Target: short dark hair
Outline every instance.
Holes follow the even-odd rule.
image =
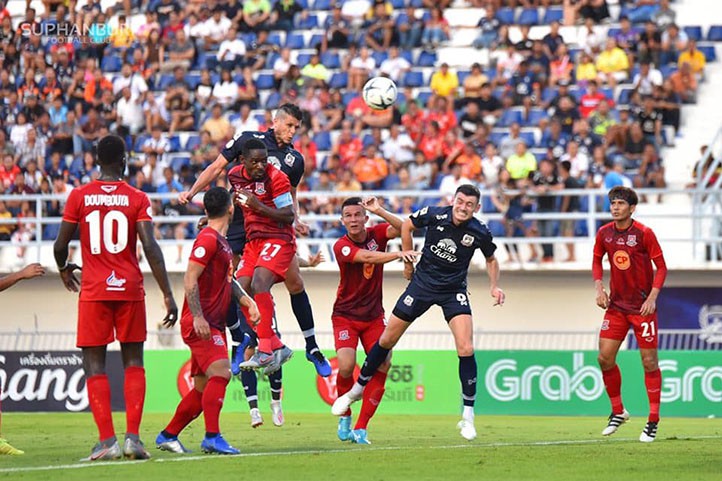
[[[609,191],[608,196],[609,200],[612,201],[616,199],[620,199],[626,202],[630,205],[638,205],[638,197],[636,193],[633,189],[627,187],[621,186],[615,186]]]
[[[356,197],[351,197],[346,199],[342,204],[342,213],[344,208],[349,206],[360,205],[362,201],[361,197],[355,196]]]
[[[471,184],[463,184],[456,189],[455,195],[461,193],[467,196],[472,196],[477,198],[477,200],[480,200],[481,194],[479,189],[475,186]]]
[[[277,115],[281,113],[294,117],[297,120],[301,121],[303,117],[303,114],[301,110],[297,105],[290,103],[285,103],[278,107],[277,111]]]
[[[209,219],[213,219],[221,217],[226,214],[228,208],[231,204],[231,196],[229,191],[221,187],[213,187],[206,192],[203,199],[203,202],[205,210]]]
[[[257,139],[253,138],[246,141],[243,145],[242,150],[242,154],[244,157],[248,157],[251,151],[255,150],[259,150],[268,151],[264,143]]]
[[[110,134],[100,139],[97,144],[96,148],[98,165],[120,165],[124,161],[126,150],[125,142],[119,135]]]
[[[571,162],[567,160],[563,161],[562,160],[559,164],[560,168],[565,172],[569,173],[571,170]]]

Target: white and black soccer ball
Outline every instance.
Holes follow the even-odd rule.
[[[363,88],[362,93],[364,102],[372,109],[377,110],[385,110],[395,103],[397,96],[397,87],[392,79],[385,77],[374,77],[367,81]]]

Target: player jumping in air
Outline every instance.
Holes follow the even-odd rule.
[[[243,147],[248,140],[255,139],[263,143],[268,153],[268,162],[278,168],[287,176],[290,182],[294,212],[299,213],[296,191],[304,172],[304,158],[292,145],[293,138],[300,125],[302,114],[300,109],[292,104],[283,104],[277,110],[273,120],[273,128],[265,132],[243,132],[230,140],[214,162],[206,169],[201,174],[189,191],[180,194],[179,199],[181,203],[187,203],[224,172],[228,165],[240,159]],[[300,273],[298,260],[293,258],[289,267],[284,282],[290,295],[292,308],[306,342],[306,358],[313,363],[319,375],[326,377],[331,374],[331,366],[319,349],[316,341],[313,314],[309,299]],[[229,229],[229,241],[236,255],[243,253],[243,245],[246,239],[246,233],[243,228],[243,219],[239,211]],[[308,235],[309,226],[297,219],[295,223],[296,234]],[[242,334],[233,333],[234,339],[242,339]],[[229,325],[235,325],[232,320]]]
[[[612,405],[612,412],[602,433],[606,436],[615,433],[619,427],[629,419],[629,414],[624,408],[621,397],[621,374],[616,362],[616,355],[631,326],[634,331],[639,347],[645,375],[645,384],[650,406],[648,421],[638,439],[642,442],[654,442],[658,429],[662,378],[658,363],[658,328],[656,308],[656,300],[666,278],[667,270],[662,251],[654,233],[650,228],[632,219],[638,200],[637,194],[630,188],[618,186],[611,189],[608,195],[613,221],[598,229],[595,242],[592,272],[596,290],[596,304],[606,310],[600,333],[598,361],[601,369],[607,393]],[[608,258],[611,271],[610,294],[604,289],[602,261],[605,254]],[[652,263],[657,268],[654,274]]]
[[[400,236],[402,220],[382,208],[374,197],[363,200],[356,196],[344,201],[342,205],[341,220],[348,233],[334,244],[334,254],[340,269],[340,280],[333,309],[332,320],[338,364],[338,373],[336,378],[337,394],[342,395],[349,391],[353,385],[353,372],[356,365],[356,350],[359,340],[367,353],[379,339],[385,327],[385,322],[382,296],[383,264],[400,259],[412,262],[419,253],[411,251],[397,252],[386,252],[387,241]],[[361,411],[355,426],[351,431],[351,413],[350,409],[339,418],[337,434],[341,441],[349,440],[361,444],[370,444],[367,435],[367,426],[383,397],[385,382],[390,363],[390,352],[369,382],[364,394]],[[386,221],[373,227],[366,227],[369,218],[366,211],[376,214]]]
[[[162,252],[154,237],[150,201],[146,195],[123,181],[126,159],[124,140],[115,135],[108,135],[99,141],[97,147],[97,162],[100,167],[100,176],[97,180],[74,189],[68,198],[58,236],[54,245],[54,255],[63,284],[71,292],[80,292],[78,307],[77,345],[82,351],[90,407],[99,432],[99,443],[95,445],[88,460],[116,459],[122,456],[135,459],[146,459],[150,457],[139,438],[139,428],[142,416],[146,390],[145,371],[143,365],[143,344],[146,338],[146,317],[143,280],[136,255],[136,242],[139,237],[152,272],[163,294],[167,313],[163,323],[167,328],[173,326],[177,319],[177,309],[164,263]],[[126,433],[122,452],[116,438],[112,418],[110,385],[105,370],[107,346],[117,338],[120,343],[124,369],[124,392],[126,411]],[[68,262],[68,245],[79,228],[83,267],[82,281],[78,281],[74,274],[80,267]]]
[[[427,228],[421,259],[415,269],[412,262],[405,261],[404,276],[412,282],[398,300],[388,323],[379,340],[369,352],[356,382],[349,392],[337,398],[332,407],[332,414],[343,417],[352,403],[362,398],[364,389],[397,342],[415,319],[421,316],[433,305],[440,306],[454,338],[459,360],[459,376],[462,388],[463,408],[462,420],[457,425],[465,439],[472,440],[477,436],[474,421],[474,405],[476,393],[477,367],[474,355],[472,314],[467,291],[467,274],[472,257],[478,248],[485,255],[491,295],[495,300],[495,305],[502,305],[505,299],[503,291],[498,287],[499,265],[494,255],[497,246],[492,242],[492,236],[486,225],[472,216],[480,209],[480,191],[474,186],[466,184],[457,189],[450,207],[425,207],[403,222],[401,232],[403,251],[411,251],[413,246],[412,233],[414,229]]]

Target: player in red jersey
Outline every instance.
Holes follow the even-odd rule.
[[[0,278],[0,292],[5,290],[11,287],[21,280],[34,278],[45,274],[45,270],[39,263],[34,263],[28,265],[19,271]],[[25,452],[10,445],[7,440],[2,437],[2,431],[0,428],[0,455],[21,455]],[[2,387],[0,384],[0,398],[2,394]],[[1,420],[1,408],[0,410],[0,422]]]
[[[154,276],[163,294],[167,313],[162,324],[172,327],[177,319],[177,309],[164,263],[162,252],[154,237],[150,203],[147,195],[122,181],[126,163],[125,143],[119,136],[109,135],[98,141],[97,160],[101,172],[98,180],[74,189],[68,197],[59,233],[54,245],[54,255],[63,284],[71,293],[80,291],[78,313],[77,346],[81,348],[91,410],[98,428],[100,441],[94,448],[88,460],[113,459],[122,457],[145,459],[150,457],[138,437],[145,396],[146,385],[143,364],[143,344],[146,338],[146,319],[143,280],[136,255],[136,242],[139,237]],[[127,428],[122,452],[117,442],[112,420],[110,386],[105,371],[106,349],[117,338],[120,343],[124,367],[124,389]],[[83,263],[82,279],[79,283],[73,272],[80,267],[68,262],[68,247],[76,229],[80,229],[80,240]]]
[[[179,404],[172,420],[156,439],[156,446],[160,449],[178,453],[188,452],[178,439],[178,434],[203,411],[206,433],[200,447],[203,452],[225,454],[240,454],[239,450],[229,445],[219,432],[219,417],[227,386],[231,376],[225,332],[227,311],[232,296],[248,311],[250,320],[256,321],[259,315],[256,304],[233,279],[233,253],[225,237],[234,209],[231,194],[221,187],[214,187],[205,194],[203,201],[208,221],[207,226],[198,235],[192,249],[187,271],[184,278],[185,296],[181,319],[181,331],[184,341],[191,349],[191,372],[194,382],[194,388],[186,394]]]
[[[414,251],[394,252],[385,252],[388,240],[400,236],[402,220],[382,208],[375,197],[364,199],[353,197],[344,201],[342,205],[341,220],[347,231],[347,235],[339,239],[334,245],[334,254],[340,269],[340,281],[333,309],[332,320],[338,364],[338,374],[336,379],[337,395],[340,396],[349,391],[354,384],[353,373],[356,362],[356,350],[359,340],[367,353],[379,339],[385,328],[385,322],[382,298],[383,264],[400,259],[412,263],[419,253]],[[341,441],[349,440],[361,444],[370,444],[367,438],[367,425],[383,397],[386,377],[390,364],[390,353],[373,376],[364,392],[361,411],[355,427],[351,430],[351,409],[339,418],[337,434]],[[376,214],[386,221],[373,227],[365,227],[369,219],[366,211]]]
[[[289,268],[296,255],[295,233],[293,225],[295,215],[288,177],[269,163],[266,146],[259,139],[250,139],[244,143],[241,157],[242,163],[229,171],[228,178],[235,192],[237,205],[243,209],[247,242],[236,275],[243,288],[252,294],[260,312],[260,321],[254,327],[258,340],[258,350],[254,356],[239,365],[243,369],[264,368],[264,374],[270,374],[278,370],[293,354],[292,350],[283,345],[273,329],[274,303],[270,290],[275,283],[284,281]]]
[[[612,405],[612,412],[602,435],[612,435],[629,417],[629,413],[624,409],[621,397],[621,374],[616,362],[616,355],[631,326],[634,331],[639,347],[645,374],[645,383],[650,406],[648,421],[639,438],[643,442],[653,442],[656,436],[659,419],[661,388],[661,374],[658,363],[658,329],[656,309],[656,300],[666,278],[667,270],[662,251],[654,233],[650,228],[632,219],[638,200],[637,194],[630,188],[618,186],[611,189],[608,195],[613,221],[603,226],[598,230],[595,243],[592,271],[595,284],[597,305],[606,310],[600,333],[598,358],[606,389]],[[604,289],[602,259],[606,253],[609,261],[611,273],[610,294]],[[652,263],[657,268],[654,274]]]

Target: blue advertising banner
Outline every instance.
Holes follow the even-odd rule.
[[[709,287],[674,287],[663,289],[657,301],[657,309],[660,334],[659,339],[659,348],[673,350],[722,350],[722,289]],[[630,333],[628,337],[628,347],[633,350],[638,348],[634,335]],[[696,335],[674,331],[700,331]]]

